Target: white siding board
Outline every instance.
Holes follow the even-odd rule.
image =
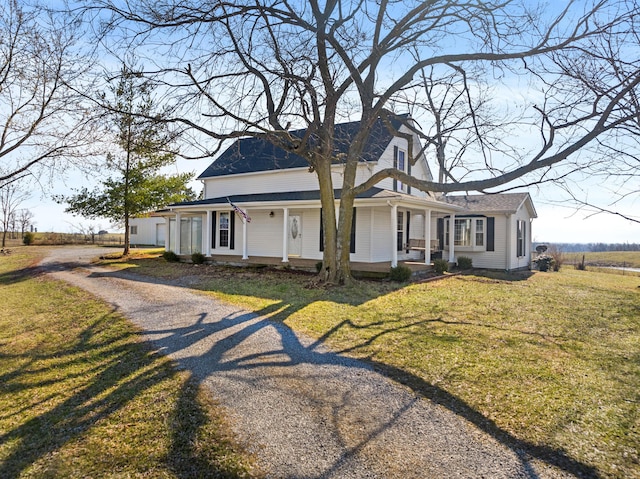
[[[157,225],[161,225],[163,229],[165,224],[165,217],[149,216],[151,217],[135,218],[130,218],[130,226],[137,226],[137,233],[130,235],[130,243],[133,245],[157,245]],[[163,246],[164,242],[158,245]]]
[[[269,214],[271,210],[255,210],[253,213],[249,212],[252,220],[248,225],[247,230],[248,256],[282,257],[282,246],[283,242],[282,238],[284,213],[282,209],[273,209],[274,216],[270,218]]]
[[[389,208],[375,208],[373,214],[374,222],[371,229],[373,232],[372,236],[371,261],[375,262],[390,261],[391,257],[392,238],[391,225],[391,213]]]

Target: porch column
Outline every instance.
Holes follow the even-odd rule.
[[[454,249],[455,241],[455,217],[454,213],[450,213],[449,236],[449,260],[448,258],[449,263],[455,263],[455,253]]]
[[[176,212],[176,218],[175,239],[175,243],[174,241],[176,251],[174,252],[178,255],[180,254],[181,246],[180,242],[181,232],[181,214],[178,212]]]
[[[431,210],[425,210],[424,215],[424,226],[425,248],[425,264],[428,265],[431,263],[430,245],[431,239]]]
[[[391,226],[390,231],[392,232],[392,236],[391,247],[392,245],[391,267],[396,267],[398,264],[397,238],[397,225],[398,227],[397,218],[397,205],[393,204],[391,207]]]
[[[212,217],[212,211],[207,209],[205,218],[206,224],[203,229],[204,233],[204,252],[205,256],[210,257],[211,255],[211,239]]]
[[[164,224],[165,230],[165,251],[169,251],[171,241],[170,240],[170,217],[166,216],[165,217],[165,226]]]
[[[282,262],[288,262],[288,225],[289,213],[288,208],[284,207],[283,210],[284,214],[283,215],[283,245]]]
[[[244,260],[248,259],[248,248],[247,229],[248,231],[247,225],[248,221],[244,218],[242,230],[243,232],[243,237],[242,244],[243,252],[242,259]],[[246,212],[248,217],[248,210],[245,210],[245,211]]]

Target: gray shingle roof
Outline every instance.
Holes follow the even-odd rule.
[[[445,197],[443,200],[448,203],[465,208],[471,212],[496,213],[515,213],[525,200],[530,197],[528,193],[502,193],[500,194],[489,194],[450,196]],[[532,211],[532,216],[536,216],[535,211]]]
[[[267,140],[260,138],[249,137],[238,139],[213,162],[197,179],[235,174],[284,169],[308,167],[309,164],[305,158],[289,152],[275,146]],[[363,151],[362,160],[367,161],[377,161],[393,137],[392,133],[387,129],[382,120],[378,119],[372,128]],[[352,140],[358,131],[360,122],[341,123],[335,126],[335,156],[347,152]],[[301,137],[305,134],[305,130],[296,130],[290,132],[292,136]],[[394,128],[399,129],[401,125],[400,119],[391,122]]]
[[[229,201],[240,204],[251,202],[289,201],[320,200],[320,190],[313,190],[311,191],[298,191],[269,193],[230,195],[226,197],[211,198],[187,202],[175,203],[168,206],[197,206],[204,205],[225,204]],[[385,192],[385,190],[373,187],[356,197],[358,198],[372,198]],[[336,199],[340,199],[342,190],[336,189],[334,193]]]

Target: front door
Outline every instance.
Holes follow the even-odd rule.
[[[301,218],[298,214],[289,216],[288,241],[288,254],[291,256],[301,256],[302,245],[301,232],[302,234],[301,222]]]

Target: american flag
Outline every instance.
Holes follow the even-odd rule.
[[[248,214],[233,203],[232,203],[228,197],[227,196],[227,200],[235,212],[237,214],[245,221],[248,223],[251,222],[251,218]]]

